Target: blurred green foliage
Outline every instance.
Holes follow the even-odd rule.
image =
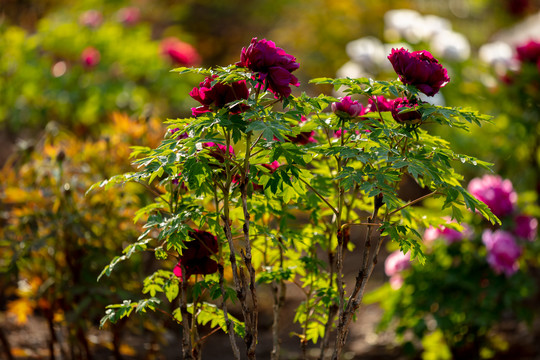
[[[66,326],[69,348],[76,358],[86,358],[91,355],[86,332],[98,322],[104,306],[113,298],[120,300],[140,290],[140,273],[145,263],[140,258],[123,267],[116,277],[96,282],[97,277],[112,255],[137,239],[140,229],[132,220],[137,208],[152,199],[143,188],[130,186],[114,191],[84,195],[92,182],[117,172],[131,169],[127,160],[131,144],[152,145],[164,134],[159,120],[133,120],[116,112],[106,124],[102,124],[102,133],[98,140],[85,140],[53,123],[49,124],[43,137],[33,147],[23,148],[11,158],[1,171],[0,201],[2,205],[0,236],[0,285],[3,289],[3,302],[7,301],[8,313],[15,315],[21,324],[35,312],[44,317],[50,326],[52,342],[65,346],[52,330],[57,325]]]

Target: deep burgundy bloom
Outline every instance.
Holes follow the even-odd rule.
[[[183,132],[178,135],[175,136],[176,139],[185,139],[189,137],[188,133],[187,132]],[[180,131],[180,128],[172,128],[174,129],[169,129],[169,133],[172,135],[173,135]]]
[[[209,143],[203,143],[203,148],[209,149],[208,150],[211,156],[217,160],[218,162],[223,163],[227,157],[227,153],[226,146],[224,145],[212,142],[207,142]],[[233,147],[230,144],[229,149],[229,157],[233,157],[235,155]]]
[[[493,232],[490,230],[485,230],[482,236],[482,240],[486,247],[487,251],[487,261],[493,270],[498,274],[503,273],[507,276],[511,276],[519,269],[519,265],[517,261],[520,256],[522,251],[515,241],[514,237],[508,232],[500,230]]]
[[[468,185],[468,191],[479,200],[485,203],[496,216],[499,217],[510,215],[514,211],[517,201],[517,194],[514,190],[511,181],[507,179],[505,180],[498,176],[494,175],[486,175],[481,178],[472,179]]]
[[[518,60],[524,62],[537,63],[540,59],[540,42],[535,41],[531,39],[528,43],[523,45],[516,48],[517,56]]]
[[[315,143],[318,141],[314,138],[315,132],[316,131],[304,131],[295,136],[286,136],[287,140],[293,143],[301,145],[306,145],[309,143]],[[308,120],[304,117],[306,116],[301,116],[300,123],[307,121]]]
[[[217,262],[210,258],[214,254],[218,253],[218,246],[217,237],[206,231],[200,230],[197,230],[188,232],[188,236],[194,240],[186,243],[187,248],[183,250],[183,252],[178,262],[173,271],[175,275],[179,277],[183,281],[184,279],[181,266],[182,266],[186,269],[185,279],[187,279],[194,274],[200,274],[204,275],[213,273],[217,271]]]
[[[533,217],[521,214],[515,217],[514,222],[515,223],[514,230],[514,234],[519,237],[525,239],[529,241],[534,241],[537,235],[538,224],[538,220]]]
[[[177,65],[184,66],[192,66],[200,63],[200,57],[197,51],[193,46],[178,39],[173,37],[165,38],[161,43],[161,54]]]
[[[334,102],[331,106],[332,110],[335,114],[341,118],[354,118],[358,116],[362,115],[366,113],[366,109],[356,100],[352,100],[349,95],[341,98],[339,102]]]
[[[401,49],[392,49],[391,53],[388,57],[395,71],[398,75],[400,80],[405,84],[413,85],[426,95],[431,96],[435,95],[438,91],[450,81],[446,69],[427,51],[416,51],[411,53],[402,47]]]
[[[285,98],[289,96],[291,92],[290,85],[299,86],[298,79],[291,73],[300,67],[296,60],[296,58],[288,54],[282,49],[276,46],[274,42],[264,39],[260,40],[253,38],[250,45],[246,48],[242,48],[241,59],[236,65],[248,68],[252,71],[258,73],[258,80],[262,81],[277,98]]]
[[[203,105],[192,109],[193,116],[198,116],[206,112],[212,111],[212,108],[222,108],[229,103],[238,100],[247,99],[249,96],[249,91],[244,80],[231,83],[217,83],[212,86],[212,82],[217,76],[208,77],[190,92],[189,95],[194,99],[201,103]],[[238,105],[229,110],[233,114],[237,114],[247,109],[247,105],[242,104]]]
[[[367,112],[379,112],[392,111],[393,107],[393,104],[395,100],[389,99],[387,99],[383,96],[374,96],[373,98],[369,98],[368,101]]]
[[[421,114],[417,110],[404,112],[400,112],[409,109],[414,109],[417,105],[414,101],[410,101],[405,98],[398,98],[393,101],[392,111],[391,109],[393,118],[399,123],[414,124],[418,124],[421,120]]]
[[[90,68],[94,67],[99,63],[100,59],[100,52],[96,49],[93,47],[86,47],[81,54],[81,60],[83,64],[86,68]]]

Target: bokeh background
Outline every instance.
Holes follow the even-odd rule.
[[[130,169],[130,146],[156,146],[165,132],[164,119],[190,116],[190,108],[197,104],[187,93],[203,79],[193,75],[180,76],[169,71],[178,66],[224,66],[238,62],[241,49],[254,37],[271,39],[301,63],[297,75],[302,85],[293,94],[333,93],[333,89],[308,84],[309,79],[320,77],[372,77],[381,80],[396,78],[386,57],[393,46],[417,50],[428,49],[448,69],[451,81],[433,101],[441,105],[471,108],[493,116],[493,122],[467,132],[457,129],[439,135],[451,142],[454,149],[493,163],[493,172],[511,181],[519,197],[519,208],[532,218],[539,218],[540,184],[540,52],[531,61],[518,58],[516,49],[532,41],[540,42],[540,0],[418,0],[414,1],[320,0],[217,0],[155,1],[53,0],[39,1],[0,0],[0,276],[0,354],[8,359],[45,358],[53,354],[60,358],[178,358],[178,326],[170,319],[154,314],[146,318],[136,318],[101,331],[97,330],[105,305],[140,295],[140,283],[156,262],[144,256],[122,266],[115,276],[95,282],[103,267],[141,232],[132,219],[137,209],[151,201],[153,189],[135,186],[84,195],[91,184]],[[380,313],[375,303],[368,308],[369,330],[359,329],[350,356],[417,357],[446,358],[444,353],[397,343],[391,333],[374,332]],[[527,265],[522,265],[531,281],[522,297],[531,321],[526,326],[507,313],[494,315],[497,326],[521,326],[524,340],[537,337],[538,294],[538,246],[531,246]],[[538,343],[522,344],[510,337],[508,346],[485,353],[484,357],[505,357],[514,344],[527,347],[521,358],[540,358]],[[473,168],[463,167],[464,182],[483,175]],[[387,280],[381,267],[375,277],[375,286]],[[292,345],[286,349],[294,359],[297,349]]]

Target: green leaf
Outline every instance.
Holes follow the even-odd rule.
[[[165,287],[164,288],[166,297],[171,303],[175,300],[178,295],[179,291],[179,280],[176,278],[171,278],[170,280],[165,283]]]

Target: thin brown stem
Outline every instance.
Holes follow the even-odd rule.
[[[180,295],[179,302],[182,318],[183,333],[182,340],[182,345],[183,359],[189,360],[193,360],[192,349],[191,336],[191,332],[190,325],[188,320],[189,316],[187,309],[187,279],[182,279],[180,290]],[[182,270],[182,274],[186,274],[185,267],[181,265]]]
[[[306,181],[299,177],[298,179],[301,181],[312,191],[324,202],[325,202],[332,211],[337,217],[338,214],[338,210],[336,209],[316,190],[308,183]]]
[[[408,207],[425,199],[436,194],[441,194],[436,191],[434,191],[430,193],[413,200],[397,209],[389,213],[388,216],[390,216],[402,210],[407,207]]]
[[[250,217],[247,200],[247,191],[249,164],[251,136],[251,132],[247,134],[246,141],[246,152],[242,177],[241,188],[240,186],[244,221],[243,230],[246,250],[245,252],[241,252],[244,262],[249,274],[249,286],[252,304],[251,315],[251,323],[246,325],[246,337],[247,355],[249,359],[255,359],[256,357],[255,350],[257,345],[258,331],[258,300],[255,285],[255,271],[252,264],[252,255],[251,242],[249,233]]]
[[[226,294],[224,287],[224,279],[223,256],[223,250],[220,242],[218,254],[219,260],[218,264],[219,282],[221,293],[222,300],[221,305],[221,309],[223,312],[225,321],[228,331],[229,339],[235,360],[240,360],[240,352],[238,346],[236,342],[234,330],[234,325],[231,319],[229,318],[227,305]],[[214,185],[214,197],[216,209],[216,214],[220,213],[219,212],[219,205],[216,187]],[[215,220],[219,220],[219,218]]]
[[[358,299],[358,294],[362,295],[374,265],[370,262],[371,244],[372,226],[368,226],[365,239],[365,244],[362,259],[362,265],[357,276],[354,290],[349,297],[345,310],[340,310],[338,323],[336,333],[336,339],[333,353],[332,360],[338,360],[340,356],[346,341],[351,321],[355,312],[359,305]],[[368,223],[373,223],[377,216],[379,209],[383,205],[381,193],[374,197],[374,207],[372,215],[368,219]],[[374,252],[377,254],[380,249],[380,245],[379,244]]]

